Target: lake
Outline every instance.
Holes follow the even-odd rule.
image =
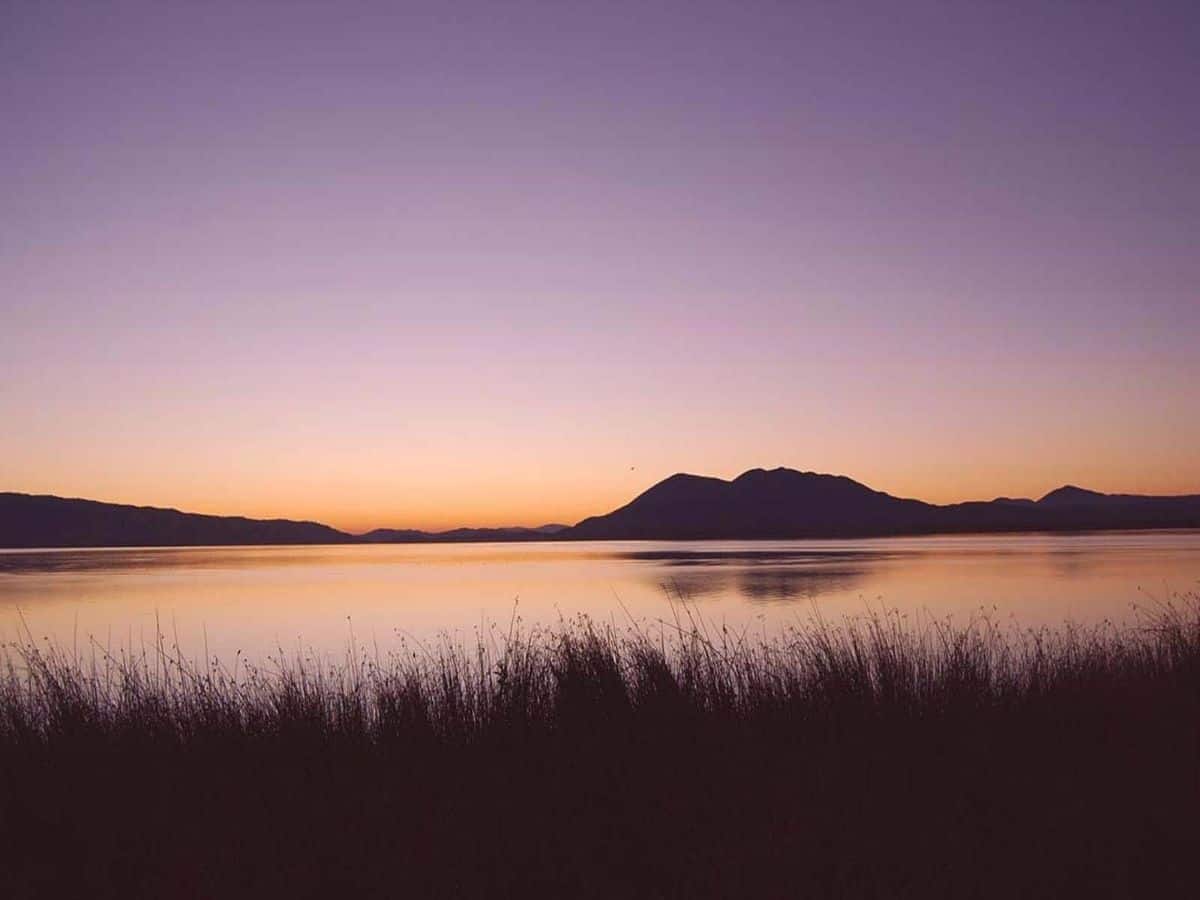
[[[427,641],[446,631],[472,640],[476,628],[507,630],[515,611],[526,628],[584,614],[605,622],[655,626],[690,611],[712,624],[766,633],[805,621],[817,611],[828,620],[882,606],[961,621],[981,613],[1028,626],[1132,620],[1135,606],[1200,589],[1200,531],[1056,535],[944,536],[834,541],[723,542],[627,542],[84,549],[0,551],[0,638],[11,641],[22,632],[86,650],[90,640],[112,647],[148,645],[159,627],[189,655],[262,658],[302,647],[341,658],[349,642],[391,650],[403,639]]]

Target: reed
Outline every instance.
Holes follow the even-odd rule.
[[[964,623],[908,618],[892,610],[832,623],[818,618],[768,639],[713,626],[684,606],[673,623],[620,628],[579,618],[550,629],[494,628],[467,640],[447,636],[432,647],[411,642],[387,654],[352,646],[336,665],[311,654],[280,655],[258,662],[189,661],[163,637],[140,651],[70,650],[26,638],[7,647],[0,682],[0,844],[8,896],[310,896],[329,891],[370,896],[1122,896],[1190,896],[1200,873],[1200,605],[1194,597],[1159,604],[1132,625],[1021,630],[978,616]]]

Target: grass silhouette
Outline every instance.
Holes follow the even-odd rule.
[[[1200,869],[1200,605],[1194,597],[1158,605],[1133,625],[1022,631],[979,617],[960,625],[884,612],[834,623],[819,619],[771,638],[732,633],[684,613],[671,625],[622,629],[581,618],[548,630],[493,629],[468,642],[447,637],[434,648],[411,644],[387,656],[353,647],[336,666],[302,654],[249,664],[188,663],[162,639],[142,653],[72,652],[27,638],[8,647],[0,685],[0,863],[7,897],[463,896],[684,897],[1065,897],[1192,896]]]

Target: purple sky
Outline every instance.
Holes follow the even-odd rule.
[[[729,476],[758,464],[847,473],[887,491],[935,500],[1043,492],[1067,480],[1104,490],[1200,492],[1200,13],[1195,3],[690,3],[0,3],[0,488],[235,513],[312,517],[350,528],[570,521],[614,506],[677,469]]]

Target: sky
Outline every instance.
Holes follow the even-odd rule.
[[[570,522],[614,508],[676,470],[730,477],[756,465],[844,473],[884,491],[938,502],[1041,494],[1067,481],[1104,491],[1200,493],[1200,18],[1195,3],[514,2],[50,3],[0,0],[0,488],[249,516],[312,518],[349,529]]]

